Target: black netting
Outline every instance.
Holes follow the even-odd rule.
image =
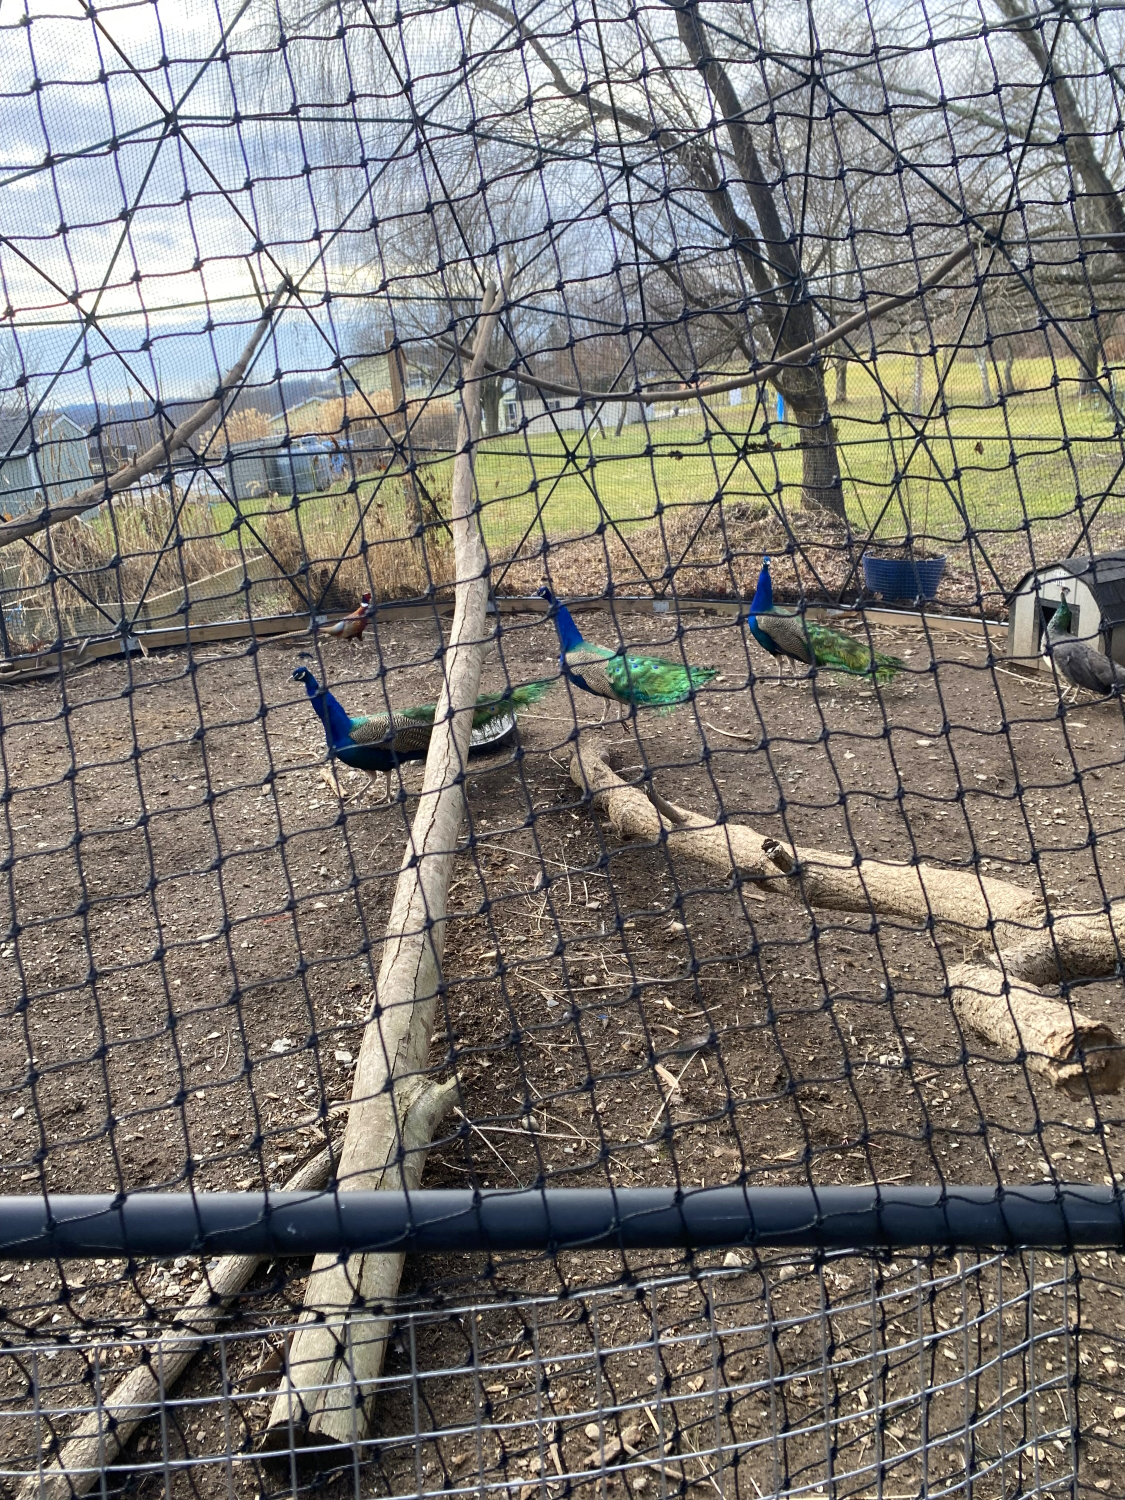
[[[0,10],[0,504],[1,1012],[0,1218],[0,1485],[5,1495],[473,1492],[481,1496],[996,1496],[1122,1491],[1120,896],[1125,658],[1122,22],[1115,6],[806,7],[697,1],[589,5],[155,4]]]

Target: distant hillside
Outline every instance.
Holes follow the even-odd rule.
[[[339,395],[338,383],[325,376],[286,376],[281,386],[276,382],[249,385],[231,402],[230,410],[254,409],[268,416],[279,415],[283,409],[282,390],[284,394],[284,407],[291,409],[308,400],[329,398]],[[120,427],[130,423],[147,424],[153,418],[152,402],[135,400],[103,403],[99,408],[92,403],[74,403],[61,408],[72,419],[86,431],[98,420]],[[185,396],[165,400],[165,409],[174,422],[183,421],[205,398],[199,395]]]

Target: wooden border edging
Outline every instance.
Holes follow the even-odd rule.
[[[140,629],[121,635],[89,639],[74,646],[0,660],[0,686],[17,685],[114,656],[214,642],[311,632],[308,614],[287,614],[244,619]],[[811,618],[826,622],[859,614],[876,624],[987,637],[992,629],[1008,634],[1007,622],[883,608],[840,609],[813,605],[807,610]],[[617,596],[567,600],[572,611],[631,614],[709,614],[734,619],[747,608],[745,602],[726,599],[664,599],[641,596]],[[429,602],[387,601],[377,605],[375,614],[407,619],[451,616],[454,606],[452,598]],[[500,596],[493,601],[494,609],[501,615],[524,613],[547,615],[547,604],[535,596]],[[317,623],[327,625],[345,617],[342,612],[317,616]]]

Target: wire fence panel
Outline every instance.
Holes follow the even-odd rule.
[[[393,1494],[624,1491],[640,1495],[706,1489],[723,1494],[1062,1494],[1075,1484],[1073,1267],[1066,1258],[869,1261],[846,1257],[780,1261],[728,1254],[724,1265],[637,1269],[630,1283],[535,1297],[498,1287],[468,1300],[433,1289],[402,1298],[384,1371],[372,1387],[342,1392],[358,1413],[373,1405],[380,1417],[368,1437],[359,1421],[353,1449],[315,1443],[300,1450],[299,1469],[284,1446],[263,1455],[255,1439],[295,1327],[285,1311],[247,1304],[224,1321],[180,1389],[165,1379],[183,1352],[199,1348],[176,1311],[175,1266],[145,1278],[148,1296],[162,1304],[163,1327],[116,1338],[59,1335],[4,1351],[3,1479],[19,1493],[66,1494],[99,1483],[106,1444],[122,1429],[138,1431],[126,1468],[133,1483],[158,1482],[170,1493],[308,1488],[330,1482]],[[147,1371],[152,1386],[124,1401],[108,1393],[126,1365]],[[60,1446],[60,1435],[85,1422],[88,1447]]]
[[[1125,581],[1120,10],[997,0],[927,11],[692,0],[382,5],[345,0],[48,7],[0,12],[0,1196],[0,1483],[4,1496],[474,1493],[482,1497],[916,1497],[1121,1494],[1124,1053],[1120,1015]]]

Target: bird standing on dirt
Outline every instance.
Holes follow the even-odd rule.
[[[324,727],[329,753],[348,766],[365,772],[374,779],[381,774],[385,779],[384,802],[390,798],[390,772],[403,763],[426,758],[433,729],[436,707],[435,703],[382,712],[359,718],[351,717],[331,692],[320,686],[311,672],[303,666],[295,669],[292,678],[303,683],[313,706]],[[540,680],[499,693],[481,694],[475,707],[469,753],[495,748],[516,729],[516,714],[540,700],[553,685],[553,680]]]
[[[360,639],[374,612],[371,592],[364,592],[361,597],[361,603],[357,608],[340,620],[325,629],[324,634],[347,640]]]
[[[1125,670],[1106,655],[1070,633],[1072,620],[1068,599],[1069,590],[1062,589],[1060,602],[1048,624],[1042,653],[1075,689],[1075,700],[1081,688],[1103,697],[1119,694],[1125,689]]]
[[[537,594],[548,602],[558,635],[561,649],[560,664],[565,675],[581,690],[619,704],[619,719],[625,706],[651,706],[668,710],[692,697],[695,691],[717,676],[717,668],[693,667],[652,656],[611,650],[585,641],[571,615],[547,587],[541,587]]]
[[[782,659],[857,676],[872,677],[881,684],[890,680],[904,665],[898,658],[873,652],[870,647],[852,637],[809,621],[798,611],[780,609],[774,605],[768,557],[764,557],[756,591],[746,619],[751,634],[759,645],[779,661],[777,682],[780,686]]]

